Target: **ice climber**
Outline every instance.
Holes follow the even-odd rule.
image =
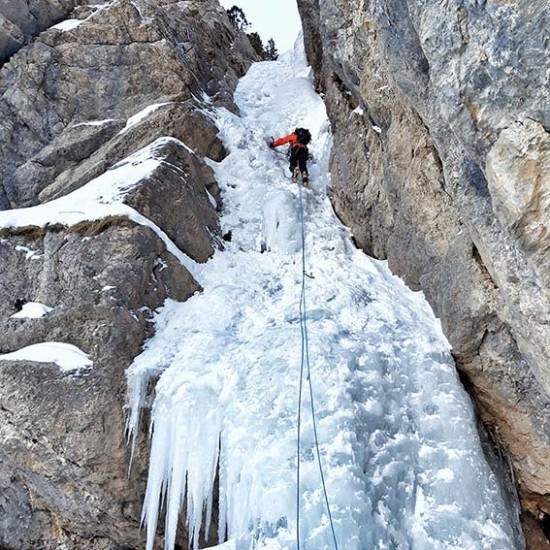
[[[268,145],[272,148],[290,143],[290,153],[289,157],[290,163],[289,167],[292,175],[292,182],[297,183],[300,174],[302,178],[302,183],[305,188],[308,185],[309,179],[307,167],[307,162],[310,157],[308,149],[308,145],[311,140],[311,135],[310,131],[304,128],[296,128],[293,133],[275,140],[271,139]]]

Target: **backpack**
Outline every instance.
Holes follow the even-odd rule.
[[[294,132],[296,134],[298,142],[304,145],[308,145],[311,140],[311,134],[309,130],[308,129],[300,128],[296,128]]]

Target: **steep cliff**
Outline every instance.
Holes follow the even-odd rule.
[[[333,203],[340,218],[351,227],[358,245],[371,255],[388,260],[391,268],[413,289],[422,289],[441,321],[459,366],[477,402],[483,420],[505,453],[510,455],[524,511],[524,526],[533,549],[550,547],[535,525],[537,520],[546,531],[550,509],[550,377],[548,355],[550,347],[549,253],[550,243],[550,133],[548,9],[545,1],[437,2],[433,0],[377,0],[337,2],[332,0],[298,0],[304,27],[306,50],[315,71],[317,88],[325,94],[335,139],[331,163]]]
[[[206,261],[222,241],[218,217],[220,198],[214,174],[202,158],[222,159],[225,153],[209,113],[212,104],[234,109],[232,91],[254,57],[247,40],[234,31],[217,1],[115,0],[104,4],[79,7],[60,24],[46,30],[7,61],[0,72],[0,209],[0,332],[0,376],[0,547],[10,549],[89,549],[142,548],[143,540],[139,528],[148,443],[143,437],[128,477],[129,451],[125,443],[126,368],[141,349],[144,340],[153,333],[152,314],[168,298],[183,301],[200,288],[183,264]],[[74,345],[89,358],[89,367],[78,370],[64,367],[63,358],[31,355],[32,349],[55,350],[61,346]],[[50,16],[27,22],[32,35],[62,18],[76,2],[48,3]],[[16,22],[4,3],[0,3],[3,18]],[[34,17],[41,12],[23,1]],[[10,3],[20,17],[26,15]]]

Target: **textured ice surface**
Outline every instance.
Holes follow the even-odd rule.
[[[216,111],[220,135],[231,154],[219,164],[212,163],[224,195],[223,228],[232,232],[232,240],[207,263],[193,272],[205,290],[184,303],[168,302],[156,319],[156,334],[128,372],[131,432],[135,433],[148,382],[158,376],[152,412],[150,470],[143,511],[151,550],[162,505],[166,511],[166,548],[173,549],[178,520],[183,510],[194,548],[199,546],[199,531],[211,521],[215,480],[218,474],[220,550],[296,548],[296,440],[301,331],[299,313],[301,270],[298,187],[291,184],[284,154],[267,149],[264,137],[283,135],[298,125],[310,128],[314,137],[311,147],[319,162],[311,167],[311,187],[303,191],[306,232],[308,322],[313,384],[323,465],[339,546],[342,550],[400,549],[435,550],[443,549],[502,550],[514,548],[511,519],[494,476],[484,459],[471,404],[457,377],[447,342],[422,294],[412,292],[381,263],[355,250],[348,232],[335,217],[327,193],[331,138],[323,101],[315,94],[299,49],[277,62],[254,64],[236,92],[241,118],[224,110]],[[301,549],[310,550],[333,548],[313,446],[312,424],[306,398],[302,429],[300,514]]]

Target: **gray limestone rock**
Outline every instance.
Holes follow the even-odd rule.
[[[24,45],[25,37],[20,28],[0,13],[0,64],[7,59]]]
[[[11,495],[4,522],[9,526],[10,538],[0,542],[9,548],[57,547],[62,533],[68,548],[112,548],[111,544],[138,549],[143,543],[138,526],[147,457],[146,440],[140,440],[132,477],[126,479],[130,454],[124,437],[126,388],[125,370],[152,332],[151,315],[168,298],[184,301],[201,288],[153,230],[117,216],[65,227],[57,225],[3,230],[0,242],[2,262],[0,296],[1,353],[46,341],[72,343],[90,356],[95,366],[78,376],[61,373],[57,366],[0,360],[0,436],[6,443],[0,450],[0,460],[20,483],[7,484],[6,494]],[[160,165],[125,196],[124,201],[158,226],[181,250],[197,261],[205,261],[213,252],[219,230],[215,201],[208,196],[208,189],[215,185],[210,168],[177,140],[166,137],[153,151]],[[27,302],[37,302],[54,309],[39,319],[13,317]],[[42,516],[28,511],[28,502],[41,501]],[[26,509],[25,522],[19,517]]]
[[[550,257],[550,240],[547,234],[550,228],[550,135],[541,124],[526,117],[522,122],[517,122],[502,131],[487,155],[486,162],[486,174],[496,218],[520,243],[524,253],[529,260],[542,287],[550,288],[550,267],[548,262]]]
[[[13,186],[18,189],[18,200],[27,205],[37,204],[42,190],[49,185],[61,173],[73,171],[98,150],[124,127],[125,122],[118,120],[107,120],[99,124],[77,124],[69,127],[41,150],[32,158],[20,165],[13,174]],[[106,163],[101,167],[103,172],[107,167]],[[74,185],[69,191],[79,187]]]
[[[25,206],[36,203],[38,194],[64,170],[74,168],[76,163],[101,148],[101,139],[107,139],[106,125],[91,138],[89,124],[108,120],[125,121],[153,105],[173,101],[188,105],[195,102],[195,109],[209,107],[202,99],[233,108],[231,92],[255,55],[246,38],[232,28],[223,9],[214,0],[181,3],[174,0],[150,1],[117,0],[98,8],[75,28],[66,31],[53,28],[43,33],[29,46],[19,51],[0,71],[0,182],[5,198],[0,205]],[[207,150],[216,158],[223,148],[212,137],[212,130],[207,131],[203,140],[195,127],[190,147]],[[173,120],[159,119],[155,132],[179,137],[182,112]],[[43,155],[56,161],[54,170],[41,167]],[[125,158],[126,150],[117,158],[109,158],[109,164]],[[83,147],[68,147],[68,142],[81,143]],[[75,161],[74,153],[77,148],[80,158]]]
[[[0,0],[0,66],[22,47],[29,39],[54,24],[62,20],[77,4],[86,2],[86,0]]]
[[[58,548],[63,539],[73,540],[66,548],[104,548],[87,542],[103,539],[124,547],[140,548],[143,543],[138,527],[142,493],[145,480],[144,448],[136,456],[132,476],[128,480],[129,452],[124,437],[125,369],[139,352],[145,338],[152,334],[151,313],[168,297],[183,300],[200,288],[167,250],[152,230],[123,220],[109,220],[87,226],[11,235],[0,244],[3,263],[9,273],[2,273],[2,311],[0,315],[3,352],[46,341],[70,343],[85,351],[95,363],[92,368],[78,376],[65,374],[55,365],[0,360],[0,437],[4,443],[0,451],[0,461],[8,465],[18,483],[9,484],[11,512],[3,517],[11,538],[0,542],[8,548]],[[54,309],[40,319],[23,319],[10,317],[28,301],[40,302]],[[22,522],[19,510],[28,510]],[[34,506],[43,512],[36,515]]]
[[[343,3],[332,0],[298,0],[306,33],[305,44],[319,86],[324,92],[334,134],[334,147],[331,161],[332,197],[338,215],[350,226],[360,247],[376,257],[388,259],[391,268],[414,289],[422,289],[442,323],[461,370],[470,381],[484,420],[502,435],[500,442],[511,454],[524,510],[537,519],[550,513],[547,484],[542,479],[550,477],[550,435],[550,376],[548,353],[550,346],[550,220],[548,216],[548,130],[550,126],[548,8],[547,1],[441,2],[433,0],[373,0]]]
[[[33,198],[33,202],[45,202],[63,195],[80,187],[92,179],[102,174],[111,166],[135,151],[149,144],[157,138],[169,135],[183,142],[201,157],[205,156],[219,161],[226,155],[221,143],[217,137],[217,130],[210,118],[204,114],[205,105],[199,104],[194,100],[180,102],[175,98],[155,110],[135,124],[116,133],[104,146],[100,147],[89,156],[78,163],[56,163],[55,172],[51,172],[48,180],[49,184],[45,187],[36,187],[38,195]],[[68,141],[65,130],[60,137],[61,145],[52,149],[55,151],[63,150],[63,144]],[[209,190],[217,196],[217,192],[214,188]]]
[[[217,188],[211,169],[176,141],[169,141],[166,145],[156,151],[157,158],[162,159],[161,167],[150,176],[133,192],[129,193],[124,202],[137,210],[159,226],[178,247],[183,252],[196,261],[206,262],[214,252],[214,246],[221,246],[221,231],[215,205],[210,201],[208,188]],[[159,195],[163,200],[158,200]]]

